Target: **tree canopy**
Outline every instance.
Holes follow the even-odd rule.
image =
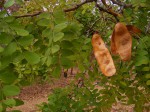
[[[112,105],[118,102],[127,105],[134,104],[134,110],[138,112],[145,111],[143,110],[149,111],[150,109],[147,105],[150,100],[149,92],[150,92],[150,38],[150,0],[1,0],[0,3],[0,112],[5,111],[9,107],[17,106],[23,103],[18,99],[12,97],[20,93],[20,88],[31,83],[40,77],[40,81],[46,81],[52,78],[59,78],[61,74],[68,69],[73,68],[78,68],[79,70],[75,77],[74,82],[65,88],[55,90],[53,94],[49,96],[49,102],[41,106],[42,112],[72,111],[76,112],[89,111],[99,112],[108,111],[112,108]],[[132,35],[132,52],[130,61],[124,62],[117,56],[111,54],[116,68],[116,74],[111,77],[105,77],[99,68],[95,58],[94,58],[91,40],[94,32],[99,32],[109,51],[110,51],[111,38],[115,25],[120,22],[126,25],[131,25],[136,27],[141,30],[141,35],[135,34]],[[78,87],[75,82],[82,82],[81,87]],[[97,86],[101,87],[103,89],[96,89]]]

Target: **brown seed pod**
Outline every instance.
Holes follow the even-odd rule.
[[[134,36],[137,34],[141,34],[141,30],[138,28],[132,25],[126,25],[127,28],[131,35]]]
[[[123,61],[127,61],[131,59],[131,54],[132,42],[132,38],[126,26],[122,23],[117,23],[115,26],[115,28],[112,35],[111,40],[111,48],[112,54],[119,54],[121,58]]]
[[[116,73],[116,69],[114,63],[110,54],[104,43],[104,42],[99,34],[94,34],[92,38],[92,44],[95,57],[102,72],[105,76],[112,76]]]

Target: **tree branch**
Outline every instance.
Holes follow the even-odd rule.
[[[77,9],[83,5],[87,3],[94,2],[96,0],[87,0],[83,2],[79,4],[78,4],[74,7],[69,9],[65,9],[64,12],[68,12],[73,11]]]
[[[83,5],[87,3],[93,2],[97,0],[87,0],[83,2],[81,2],[81,3],[76,5],[75,7],[68,9],[64,9],[64,12],[68,12],[73,11],[77,9]],[[38,15],[42,13],[44,11],[41,11],[37,12],[33,14],[29,14],[23,15],[15,16],[16,18],[29,17],[33,17]]]
[[[96,7],[100,10],[98,11],[102,11],[105,12],[114,16],[117,22],[119,21],[117,17],[119,14],[112,11],[107,10],[101,7],[100,6],[100,5],[96,3]]]
[[[16,18],[29,17],[33,17],[41,14],[43,11],[40,11],[32,14],[28,14],[24,15],[14,16]]]
[[[113,4],[118,4],[116,5],[123,6],[125,8],[131,8],[132,6],[132,4],[127,4],[123,3],[119,0],[114,1],[116,0],[111,0]]]
[[[77,4],[75,7],[68,9],[64,9],[64,12],[68,12],[73,11],[77,9],[83,5],[87,3],[94,2],[96,3],[96,7],[100,10],[98,11],[102,11],[105,12],[114,16],[117,21],[118,21],[118,18],[117,17],[119,14],[115,12],[111,9],[105,9],[99,6],[101,5],[97,4],[97,0],[84,0],[86,1],[79,3],[81,4]],[[33,14],[29,14],[23,15],[15,16],[16,18],[27,17],[33,17],[38,15],[42,13],[44,11],[41,11],[37,12]],[[132,7],[132,5],[130,4],[125,4],[119,1],[120,0],[114,1],[116,0],[111,0],[113,4],[115,4],[126,7]]]

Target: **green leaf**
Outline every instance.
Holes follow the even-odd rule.
[[[4,56],[12,55],[17,49],[17,44],[14,42],[13,42],[9,44],[5,49],[3,53]]]
[[[14,98],[16,99],[14,99],[16,103],[15,107],[16,106],[19,106],[24,104],[24,102],[22,100]]]
[[[149,80],[145,83],[148,85],[150,85],[150,80]]]
[[[65,16],[65,14],[63,10],[62,9],[58,9],[56,8],[53,13],[55,19],[54,19],[57,24],[62,23],[66,21]]]
[[[5,83],[9,84],[14,82],[17,78],[17,77],[13,72],[6,69],[5,69],[1,71],[0,72],[0,80],[4,83]]]
[[[48,28],[42,31],[42,36],[45,37],[51,37],[52,39],[53,33],[50,28]]]
[[[85,44],[91,43],[91,38],[86,38],[84,41]]]
[[[50,19],[50,13],[48,12],[44,12],[39,15],[39,19],[45,18],[46,19]]]
[[[13,53],[12,58],[13,58],[13,62],[16,63],[17,63],[23,60],[24,58],[23,54],[21,52],[17,51],[18,52]]]
[[[8,16],[7,18],[6,16],[4,20],[8,23],[9,23],[13,22],[15,18],[12,16]]]
[[[62,57],[61,60],[61,65],[65,68],[71,68],[73,65],[72,61],[69,59],[65,57]]]
[[[69,41],[64,40],[64,41],[61,42],[61,47],[65,49],[68,49],[73,47],[73,44]]]
[[[125,82],[121,81],[120,82],[120,86],[124,88],[128,86],[127,85]]]
[[[21,0],[15,0],[17,4],[21,5],[22,4],[25,2]]]
[[[6,44],[10,43],[13,39],[14,38],[10,35],[6,33],[2,32],[0,35],[0,43],[2,44]]]
[[[72,41],[77,38],[77,35],[72,32],[65,32],[64,39],[70,41]]]
[[[8,11],[4,10],[0,12],[0,18],[2,18],[6,17],[7,12]]]
[[[15,3],[15,0],[8,0],[4,5],[5,8],[7,8],[11,6]]]
[[[60,32],[55,34],[54,33],[53,41],[56,42],[63,38],[64,34],[65,33]]]
[[[52,57],[50,55],[47,59],[46,65],[49,66],[52,64]]]
[[[59,32],[63,30],[63,29],[67,27],[67,23],[60,23],[62,24],[57,24],[54,28],[54,32]]]
[[[52,74],[55,78],[59,78],[61,74],[61,67],[58,66],[53,70]]]
[[[20,36],[28,36],[29,34],[30,33],[26,30],[22,29],[16,29],[17,34]]]
[[[4,48],[0,46],[0,53],[4,51]]]
[[[136,54],[142,56],[147,55],[149,53],[145,50],[138,50]]]
[[[1,64],[0,68],[3,69],[7,67],[12,61],[12,57],[10,56],[5,56],[1,58]]]
[[[10,107],[12,107],[16,105],[16,101],[13,99],[8,99],[4,101],[4,104]]]
[[[50,50],[52,49],[48,48],[45,53],[45,55],[47,58],[50,54]]]
[[[145,78],[149,79],[150,78],[150,74],[146,74],[145,77]]]
[[[135,66],[141,66],[143,64],[148,64],[149,62],[149,58],[145,56],[141,56],[136,58]]]
[[[33,35],[28,35],[30,36],[23,37],[18,40],[18,41],[20,44],[21,45],[25,47],[30,45],[33,41],[34,38]]]
[[[24,54],[25,58],[29,63],[30,64],[36,64],[40,62],[40,56],[37,54],[33,52],[26,51]]]
[[[53,45],[51,49],[52,53],[53,54],[59,51],[60,47],[59,45],[54,45],[54,47]]]
[[[37,24],[37,25],[42,26],[50,26],[50,20],[46,19],[42,19],[38,21]]]
[[[19,94],[20,92],[20,91],[19,87],[18,87],[14,85],[7,85],[3,87],[2,92],[3,90],[4,95],[8,97],[9,96],[14,96]]]
[[[54,56],[53,58],[52,56],[52,64],[56,64],[58,62],[59,58],[58,56]]]
[[[65,56],[75,55],[73,54],[75,53],[71,50],[67,49],[63,49],[61,50],[62,56],[66,57]]]
[[[142,71],[150,71],[150,67],[144,67],[143,66]]]

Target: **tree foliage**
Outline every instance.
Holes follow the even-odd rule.
[[[27,85],[34,81],[39,76],[43,81],[51,78],[52,77],[59,78],[63,69],[67,69],[76,67],[80,70],[76,75],[74,82],[67,87],[62,89],[55,90],[53,94],[49,96],[48,103],[45,103],[40,107],[43,112],[72,111],[78,112],[87,111],[93,111],[97,112],[104,111],[108,111],[111,109],[113,104],[120,102],[125,105],[134,104],[134,110],[138,112],[145,110],[149,111],[150,109],[146,104],[149,103],[150,69],[150,14],[150,4],[149,0],[49,0],[1,0],[0,3],[0,111],[6,111],[6,108],[24,104],[18,99],[13,98],[13,96],[18,95],[22,86]],[[118,57],[114,56],[113,57],[117,71],[116,75],[110,78],[106,77],[99,71],[97,63],[92,54],[91,38],[94,31],[99,31],[108,48],[110,47],[110,35],[112,34],[114,26],[119,21],[130,25],[134,25],[142,30],[142,35],[134,35],[132,49],[132,60],[127,62],[122,62]],[[80,88],[75,82],[80,78],[82,79]],[[100,86],[100,90],[96,88]]]

